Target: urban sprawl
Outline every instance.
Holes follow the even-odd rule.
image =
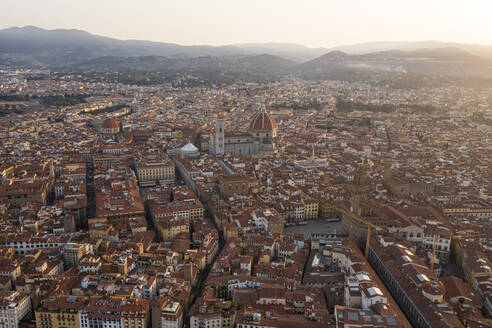
[[[374,82],[310,81],[287,77],[275,82],[239,83],[222,86],[181,86],[174,84],[140,86],[95,81],[79,76],[27,71],[0,71],[0,327],[79,328],[130,328],[389,327],[492,327],[492,186],[492,88],[449,87],[398,89]]]

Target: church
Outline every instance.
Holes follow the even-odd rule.
[[[211,136],[209,144],[209,152],[211,155],[218,156],[225,154],[230,154],[235,156],[239,156],[243,155],[248,156],[265,153],[273,152],[275,149],[275,139],[277,135],[277,127],[275,121],[267,111],[263,105],[260,110],[254,114],[249,125],[248,132],[244,133],[224,132],[224,119],[217,119],[215,126],[215,133]]]
[[[114,119],[112,118],[107,118],[100,127],[99,129],[99,133],[101,138],[106,141],[118,141],[120,132],[121,132],[121,127],[119,123]]]

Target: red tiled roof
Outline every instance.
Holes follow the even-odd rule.
[[[267,112],[263,111],[259,111],[259,112],[255,114],[252,118],[249,129],[253,131],[271,131],[276,128],[276,124],[274,119]]]
[[[119,127],[118,123],[112,118],[109,118],[105,120],[102,126],[102,128],[107,129],[118,129]]]

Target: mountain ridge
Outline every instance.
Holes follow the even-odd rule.
[[[328,48],[321,47],[313,48],[305,46],[301,44],[272,42],[234,44],[217,46],[203,45],[180,45],[175,43],[128,39],[123,40],[97,35],[78,29],[45,29],[30,25],[22,27],[11,27],[0,31],[0,55],[15,54],[31,56],[39,62],[47,61],[48,66],[61,60],[75,62],[106,56],[190,56],[194,57],[205,56],[254,55],[267,54],[284,58],[301,64],[312,60],[332,51],[338,50],[350,55],[357,55],[394,50],[412,51],[419,50],[424,50],[428,51],[440,48],[451,47],[459,48],[477,56],[492,59],[492,46],[459,44],[458,43],[434,41],[411,41],[395,42],[389,41],[371,42]],[[53,48],[60,53],[54,54]],[[49,57],[54,58],[51,63]]]
[[[363,80],[402,80],[411,75],[415,80],[419,77],[431,76],[443,80],[448,76],[487,79],[492,78],[492,46],[490,57],[486,56],[487,46],[476,46],[475,51],[468,51],[465,45],[433,41],[411,42],[383,42],[362,44],[358,50],[378,47],[384,49],[367,53],[355,53],[354,46],[330,48],[311,48],[293,43],[255,43],[219,46],[198,45],[184,46],[178,44],[139,40],[120,40],[91,34],[85,31],[63,29],[47,30],[33,26],[0,29],[0,66],[19,68],[46,68],[58,71],[97,70],[108,71],[166,71],[168,75],[176,72],[193,73],[205,78],[208,74],[216,76],[227,76],[227,80],[234,81],[234,76],[245,77],[252,81],[256,76],[262,80],[282,76],[291,75],[312,79]],[[404,49],[394,49],[398,46]]]

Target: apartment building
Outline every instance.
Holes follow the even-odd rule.
[[[19,322],[26,317],[31,314],[31,300],[29,295],[23,293],[18,291],[4,291],[0,293],[0,328],[19,328]]]
[[[63,327],[76,328],[91,328],[100,327],[123,328],[146,328],[150,320],[149,305],[149,300],[114,296],[105,297],[101,296],[54,296],[45,300],[40,308],[36,312],[36,326],[42,328],[59,328]]]
[[[139,186],[143,187],[154,186],[158,184],[171,184],[175,182],[175,168],[174,164],[171,160],[157,159],[153,160],[149,159],[144,159],[136,162],[135,168],[138,180]]]

